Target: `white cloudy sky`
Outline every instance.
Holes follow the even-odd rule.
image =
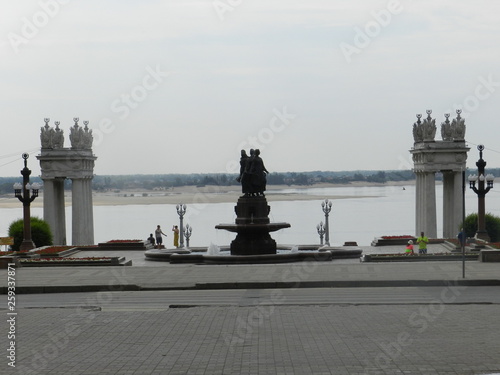
[[[1,124],[0,176],[16,176],[22,166],[21,152],[31,152],[30,167],[38,174],[39,131],[45,117],[60,121],[66,136],[66,147],[73,116],[88,121],[95,134],[96,174],[232,172],[241,148],[259,148],[269,171],[411,169],[408,150],[413,146],[412,127],[416,114],[431,108],[438,123],[443,122],[445,113],[464,106],[470,152],[468,166],[473,168],[478,155],[474,145],[485,143],[485,157],[490,167],[500,167],[500,146],[498,140],[500,85],[500,2],[493,0],[159,0],[62,0],[14,1],[0,0],[0,102]]]

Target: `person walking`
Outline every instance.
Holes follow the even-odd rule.
[[[429,241],[429,240],[424,234],[424,232],[421,232],[421,234],[419,238],[417,239],[417,243],[419,246],[419,254],[427,254],[427,245]]]
[[[461,248],[463,248],[465,246],[467,237],[465,232],[463,228],[461,228],[461,230],[458,235],[457,237],[459,241],[460,247]]]
[[[162,248],[162,235],[167,236],[165,233],[163,233],[161,228],[160,225],[157,225],[157,229],[155,231],[155,235],[157,246],[158,249]]]
[[[177,225],[175,225],[174,227],[173,225],[172,231],[174,232],[173,241],[174,246],[177,248],[179,247],[179,230]]]

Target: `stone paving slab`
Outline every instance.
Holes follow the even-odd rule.
[[[9,368],[5,354],[0,362],[0,374],[68,375],[137,374],[198,374],[211,375],[232,374],[263,375],[344,374],[467,375],[500,372],[500,343],[496,329],[500,312],[500,305],[415,305],[411,306],[379,305],[284,306],[274,305],[247,307],[199,307],[158,311],[102,311],[90,308],[18,309],[16,369]],[[7,332],[7,319],[0,319],[0,332]],[[6,349],[5,334],[0,341]]]
[[[16,287],[18,293],[34,293],[68,291],[125,290],[134,290],[208,288],[236,288],[305,287],[410,286],[444,285],[450,282],[463,283],[460,285],[500,285],[500,264],[469,261],[465,263],[466,277],[462,280],[462,262],[452,261],[445,262],[371,263],[347,263],[331,261],[333,262],[309,262],[278,264],[248,265],[220,265],[168,264],[163,263],[156,267],[58,267],[57,269],[40,267],[20,268],[16,270]],[[7,270],[0,270],[0,289],[5,294],[7,283]]]
[[[500,343],[497,332],[500,304],[331,305],[283,306],[278,299],[271,304],[252,306],[205,306],[154,310],[133,306],[117,309],[100,309],[99,304],[74,308],[17,309],[16,324],[16,369],[9,367],[5,349],[0,365],[0,374],[72,375],[115,374],[147,375],[152,374],[297,374],[356,374],[361,375],[398,374],[421,375],[441,374],[474,375],[500,373]],[[462,279],[462,262],[403,263],[371,264],[336,261],[270,265],[238,265],[226,266],[185,264],[138,267],[21,268],[16,270],[16,291],[55,291],[63,289],[79,291],[101,288],[114,292],[129,288],[148,289],[179,289],[229,285],[262,287],[268,284],[287,283],[296,288],[321,284],[357,286],[361,284],[401,286],[413,281],[423,283],[456,283]],[[500,281],[500,265],[492,263],[466,262],[466,281],[474,284]],[[0,311],[4,316],[0,321],[0,347],[7,349],[9,325],[6,307],[2,304]],[[7,270],[0,270],[0,287],[7,287]]]

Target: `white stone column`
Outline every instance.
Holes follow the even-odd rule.
[[[462,172],[450,171],[443,174],[444,178],[443,183],[443,238],[455,238],[460,229],[459,227],[462,221],[463,209],[463,191]]]
[[[54,183],[54,179],[43,179],[43,215],[44,219],[49,225],[53,235],[53,242],[58,245],[58,239],[56,233],[57,224],[56,217],[56,213]]]
[[[436,238],[437,233],[436,210],[435,178],[434,172],[416,172],[416,212],[415,235],[419,236],[422,231],[425,232],[426,236]]]
[[[56,214],[58,226],[57,231],[58,238],[61,245],[67,245],[66,228],[65,202],[65,198],[64,194],[65,194],[64,188],[65,178],[56,178],[54,182],[56,201],[55,206],[56,204]]]
[[[91,245],[95,244],[94,241],[94,232],[93,209],[92,186],[92,179],[88,177],[85,181],[85,198],[87,222],[86,235],[86,240],[87,244],[91,244]]]
[[[424,187],[423,191],[424,201],[424,220],[421,231],[424,231],[426,236],[430,238],[437,238],[436,204],[435,179],[435,172],[426,172],[424,175]]]
[[[415,208],[416,212],[415,221],[415,235],[418,235],[422,229],[422,225],[423,221],[422,219],[424,215],[423,210],[423,173],[419,172],[415,172],[416,176],[416,203]]]
[[[453,233],[455,232],[454,225],[455,219],[455,173],[452,171],[443,171],[443,238],[448,238],[453,237]]]
[[[456,238],[463,220],[463,196],[464,192],[463,187],[464,189],[463,182],[462,171],[458,172],[455,172],[454,177],[454,200],[453,207],[454,205],[453,222],[452,229],[454,231],[450,233],[450,238]]]
[[[64,188],[64,179],[56,178],[54,179],[44,179],[43,200],[43,205],[44,219],[50,226],[53,236],[53,243],[56,245],[67,245],[66,236],[65,211]]]
[[[72,245],[93,245],[94,243],[93,214],[91,180],[87,178],[81,178],[72,180],[72,228]]]

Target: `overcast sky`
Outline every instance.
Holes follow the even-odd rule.
[[[493,0],[213,0],[60,0],[16,1],[0,0],[0,105],[1,121],[0,176],[17,176],[22,166],[21,153],[30,152],[29,165],[35,176],[41,172],[35,156],[40,152],[40,130],[46,117],[60,122],[69,148],[69,131],[75,116],[87,121],[94,134],[95,174],[124,174],[236,172],[240,149],[259,148],[269,171],[358,170],[411,169],[410,149],[413,145],[412,127],[417,115],[431,109],[438,125],[444,120],[444,114],[462,108],[467,127],[466,138],[471,148],[467,166],[474,169],[478,154],[476,144],[485,143],[487,167],[500,167],[499,119],[500,83],[500,2]],[[436,139],[441,140],[439,126]]]

